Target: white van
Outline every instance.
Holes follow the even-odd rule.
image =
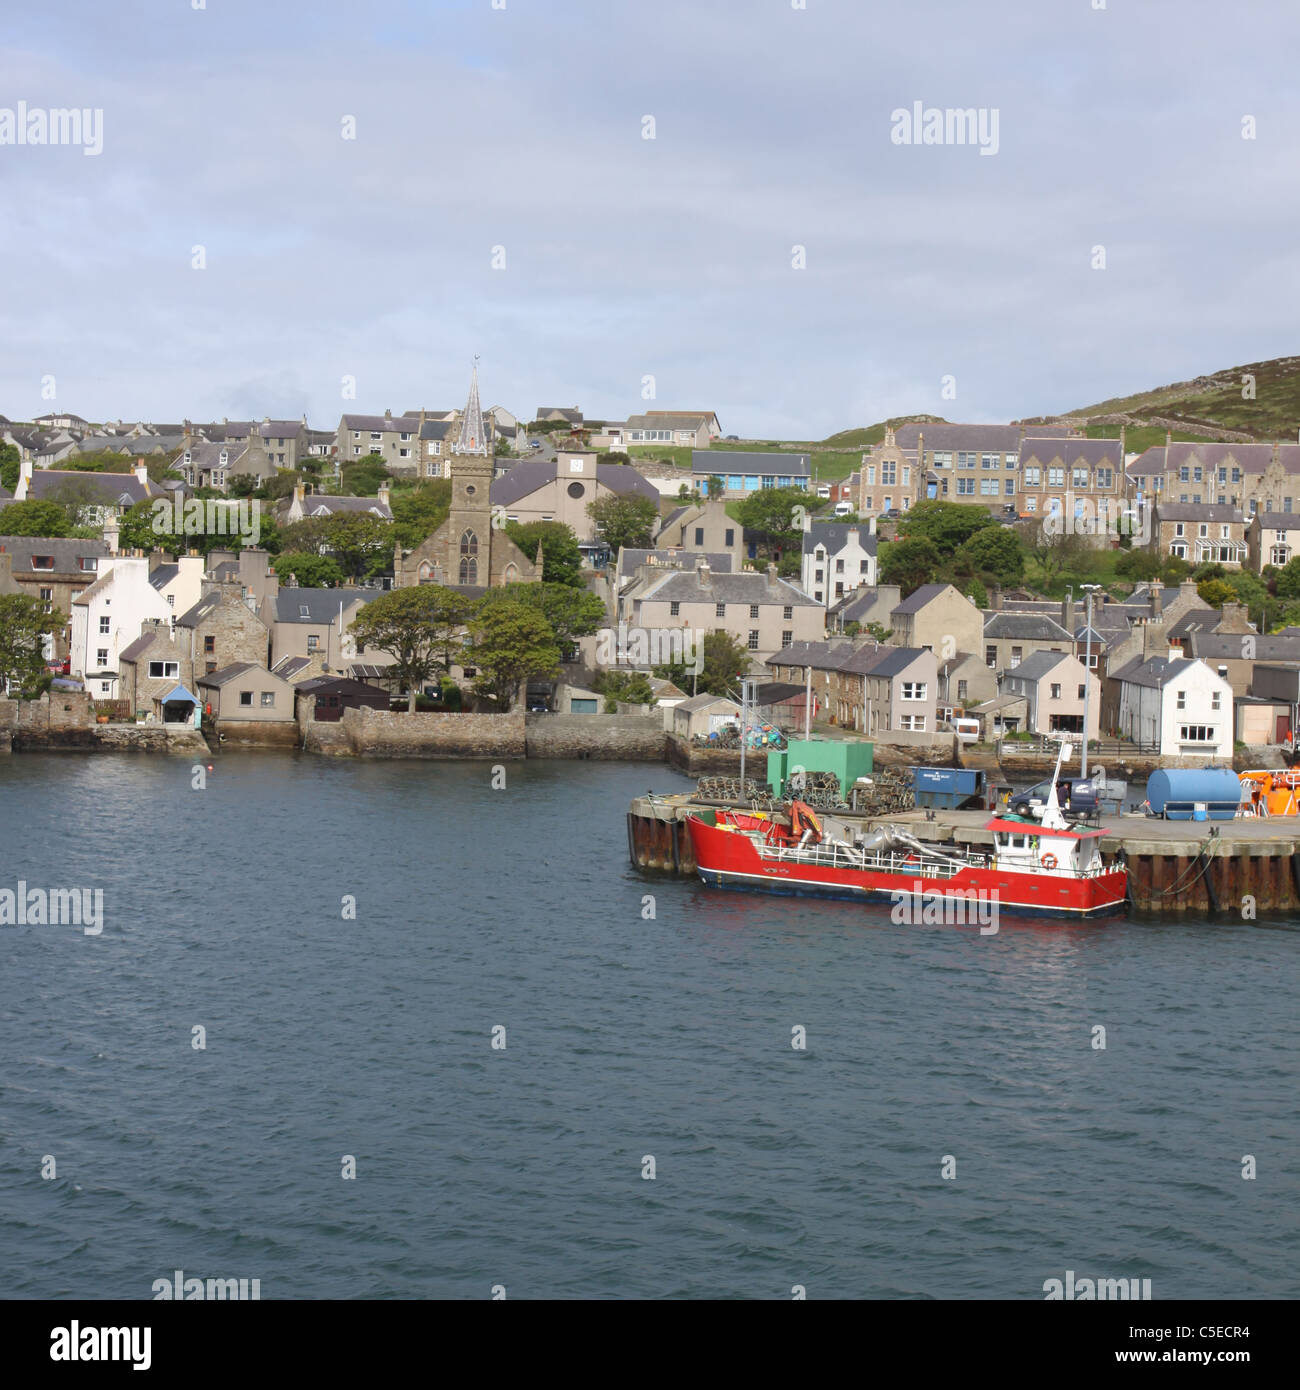
[[[951,720],[952,729],[961,743],[974,743],[979,741],[980,735],[980,721],[974,718],[956,717]]]
[[[848,501],[841,501],[835,505],[833,511],[834,515],[842,517],[852,514],[854,510],[853,504]]]

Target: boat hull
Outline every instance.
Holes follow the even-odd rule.
[[[687,821],[700,877],[708,885],[729,890],[854,901],[901,900],[901,895],[966,899],[970,904],[995,902],[1000,913],[1078,921],[1123,913],[1127,906],[1127,874],[1122,869],[1085,877],[1048,873],[1027,873],[974,866],[959,870],[950,878],[929,879],[903,873],[763,858],[749,836],[707,825],[691,816]],[[911,915],[922,921],[919,911]]]

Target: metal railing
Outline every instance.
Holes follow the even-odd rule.
[[[968,868],[987,868],[987,856],[974,855],[962,864],[935,857],[920,858],[901,852],[867,852],[841,844],[818,844],[801,849],[796,845],[787,846],[758,843],[760,858],[767,862],[795,863],[818,867],[847,868],[934,879],[951,878]]]

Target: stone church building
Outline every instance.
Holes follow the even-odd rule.
[[[434,583],[481,595],[487,588],[518,582],[540,582],[543,568],[541,547],[535,558],[528,557],[501,529],[493,528],[490,493],[495,463],[484,431],[475,366],[460,432],[447,464],[453,489],[448,520],[415,549],[406,551],[397,545],[394,557],[394,588]]]

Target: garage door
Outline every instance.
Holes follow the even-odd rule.
[[[597,699],[587,699],[571,698],[570,707],[570,712],[578,714],[592,714],[597,713]]]

